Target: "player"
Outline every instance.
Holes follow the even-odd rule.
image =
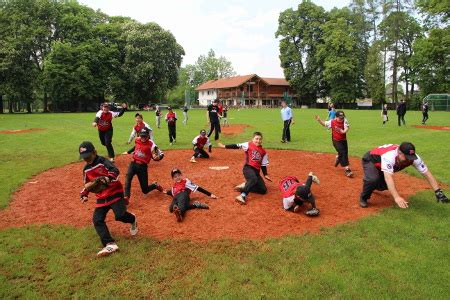
[[[212,151],[212,145],[209,139],[206,135],[206,130],[202,129],[199,135],[195,137],[193,141],[192,142],[194,146],[194,153],[189,162],[194,163],[198,162],[194,159],[197,158],[209,158],[208,154],[204,149],[206,145],[208,148],[208,152],[211,153]]]
[[[132,130],[129,138],[127,144],[130,144],[133,139],[137,136],[141,129],[146,128],[148,128],[150,133],[150,139],[153,140],[153,131],[151,127],[145,122],[144,123],[142,114],[136,113],[135,116],[136,124],[133,128]]]
[[[281,142],[283,143],[290,142],[291,140],[290,129],[290,125],[295,123],[294,122],[292,110],[287,104],[284,100],[281,103],[282,108],[281,111],[281,117],[283,121],[283,126],[282,137]]]
[[[161,112],[161,110],[159,106],[156,106],[155,109],[155,119],[157,128],[160,128]]]
[[[399,145],[395,144],[388,144],[373,149],[365,154],[362,159],[362,163],[364,172],[363,185],[363,190],[360,196],[360,206],[364,208],[368,207],[368,202],[374,189],[382,191],[388,189],[397,205],[401,208],[408,208],[408,202],[400,196],[395,186],[394,179],[394,173],[400,171],[409,166],[412,165],[425,177],[434,191],[437,201],[443,203],[449,203],[448,199],[440,188],[437,182],[420,157],[416,154],[414,145],[409,142],[404,142]]]
[[[328,106],[328,112],[327,119],[325,120],[329,121],[334,119],[335,117],[336,111],[334,107],[334,104],[333,103],[329,103]]]
[[[172,107],[169,106],[168,109],[169,112],[166,114],[165,119],[168,125],[169,137],[170,145],[173,145],[173,143],[176,143],[176,125],[177,117],[175,112],[173,112]]]
[[[188,111],[189,109],[187,104],[186,102],[183,108],[183,117],[184,115],[183,124],[186,125],[187,125],[188,119]]]
[[[208,134],[209,138],[214,130],[215,130],[215,135],[214,139],[217,141],[219,138],[219,133],[221,132],[220,123],[220,119],[219,119],[221,116],[219,112],[219,100],[215,99],[211,105],[208,105],[207,110],[207,121],[210,125],[210,130]]]
[[[353,173],[349,167],[348,152],[348,145],[346,135],[349,129],[349,124],[347,120],[343,111],[337,111],[334,119],[327,121],[322,121],[318,115],[315,116],[316,120],[323,126],[329,129],[332,129],[332,141],[334,147],[338,153],[336,157],[335,164],[335,168],[340,164],[344,168],[344,172],[347,177],[353,177]]]
[[[169,209],[170,212],[175,214],[176,218],[178,222],[182,222],[182,221],[187,210],[196,208],[203,209],[209,209],[209,206],[207,204],[196,201],[190,204],[190,193],[198,191],[208,196],[213,199],[217,199],[217,196],[211,193],[197,185],[193,183],[188,179],[183,177],[182,172],[178,169],[174,169],[170,172],[174,183],[172,189],[165,192],[168,195],[173,197],[173,199]]]
[[[224,127],[228,127],[229,126],[228,117],[228,111],[229,109],[227,105],[224,105],[223,108],[222,118],[223,120],[223,125]]]
[[[320,211],[316,207],[315,198],[312,194],[311,189],[312,182],[315,182],[316,184],[320,184],[318,177],[311,172],[310,172],[306,181],[306,183],[300,182],[296,177],[292,176],[288,176],[282,179],[279,184],[279,188],[282,194],[283,200],[283,208],[287,211],[296,212],[300,211],[301,207],[305,201],[311,204],[311,208],[304,213],[309,216],[315,216],[319,215]]]
[[[127,107],[125,103],[122,104],[122,108],[118,112],[114,112],[110,111],[110,107],[108,103],[103,103],[101,109],[97,112],[92,126],[98,128],[99,136],[102,145],[107,147],[108,155],[111,162],[114,162],[115,155],[113,146],[112,145],[113,130],[112,123],[112,119],[117,117],[121,117],[124,113]]]
[[[263,137],[261,132],[255,132],[251,141],[239,144],[233,144],[225,145],[218,143],[219,147],[229,149],[243,149],[245,152],[245,163],[243,169],[243,174],[246,180],[246,182],[236,186],[236,189],[242,193],[234,199],[241,204],[246,204],[246,200],[249,193],[252,192],[260,194],[265,194],[267,191],[264,181],[260,175],[260,170],[262,170],[265,180],[272,181],[267,173],[267,165],[269,164],[268,155],[262,146]]]
[[[150,138],[150,132],[148,128],[144,127],[139,131],[139,137],[135,141],[135,146],[123,154],[129,154],[133,153],[133,160],[130,162],[126,176],[125,187],[125,203],[128,205],[130,197],[131,183],[134,176],[137,175],[142,192],[146,194],[155,189],[163,193],[163,189],[156,181],[149,185],[148,182],[148,164],[152,158],[158,161],[162,159],[164,155],[160,150],[159,152],[157,145]]]
[[[88,199],[90,183],[103,175],[108,185],[104,190],[96,194],[96,207],[93,214],[93,223],[96,231],[100,238],[104,248],[97,253],[97,257],[107,256],[115,252],[119,249],[115,241],[111,236],[105,221],[106,216],[110,209],[114,211],[115,220],[131,224],[130,230],[130,234],[134,236],[138,231],[136,215],[128,212],[124,200],[123,187],[118,179],[119,171],[112,163],[103,157],[97,155],[94,145],[90,141],[86,141],[80,144],[79,149],[80,158],[85,160],[86,164],[83,170],[83,175],[85,187],[80,194],[82,203],[85,203]]]
[[[398,118],[398,126],[402,126],[401,125],[402,122],[405,127],[406,125],[406,123],[404,118],[407,110],[406,104],[404,100],[400,100],[402,101],[398,104],[396,112],[397,112]]]
[[[383,121],[383,126],[388,120],[388,109],[387,104],[384,104],[382,108],[381,114]]]
[[[428,109],[429,111],[428,103],[429,102],[425,101],[422,106],[422,112],[423,116],[422,123],[424,126],[425,124],[428,119]]]

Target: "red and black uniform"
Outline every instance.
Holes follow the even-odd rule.
[[[123,197],[124,197],[122,185],[118,179],[119,171],[112,163],[103,157],[97,156],[91,164],[86,164],[83,170],[83,176],[85,184],[101,176],[106,176],[110,178],[110,184],[106,189],[96,195],[96,207],[93,216],[93,222],[97,233],[100,237],[102,243],[105,247],[109,243],[115,242],[111,236],[105,222],[106,215],[111,208],[115,215],[115,220],[127,223],[134,223],[135,219],[135,216],[127,211]],[[81,197],[87,197],[89,193],[85,188],[80,193]]]
[[[219,138],[219,134],[221,131],[220,122],[219,117],[220,113],[218,105],[211,104],[207,107],[210,124],[210,130],[207,136],[210,137],[213,131],[215,130],[215,138],[213,139],[218,140]]]
[[[339,164],[343,167],[349,166],[348,153],[348,145],[346,135],[346,133],[342,133],[342,131],[349,127],[349,123],[348,123],[347,119],[342,119],[337,118],[324,122],[326,127],[332,130],[332,143],[338,154],[338,158],[337,159]]]
[[[190,204],[190,196],[191,192],[195,192],[198,191],[208,196],[212,196],[210,192],[200,187],[189,180],[189,179],[185,178],[179,182],[175,182],[171,190],[166,193],[173,198],[172,202],[169,207],[169,210],[172,214],[175,204],[180,209],[182,217],[188,209],[193,209],[198,208],[197,206]]]
[[[209,157],[208,153],[204,150],[205,146],[207,146],[209,150],[209,152],[211,152],[212,146],[210,141],[208,137],[207,136],[197,135],[192,142],[194,146],[194,152],[193,156],[196,158],[201,158],[199,157],[205,158],[209,158]]]
[[[157,146],[153,141],[149,139],[144,142],[138,137],[135,141],[135,146],[128,151],[129,154],[133,153],[133,159],[130,163],[128,169],[126,177],[125,186],[125,197],[129,198],[131,194],[131,183],[134,176],[137,175],[140,185],[142,192],[146,194],[153,190],[157,188],[157,183],[148,184],[148,165],[152,157],[152,152]]]
[[[286,210],[292,210],[297,205],[302,205],[304,201],[310,202],[313,208],[315,208],[315,199],[311,192],[311,188],[313,176],[309,175],[305,183],[301,182],[294,176],[288,176],[282,179],[279,183],[279,190],[281,191],[283,199],[283,208]],[[300,188],[302,188],[301,194],[299,195],[298,190]],[[300,195],[303,194],[303,199]]]
[[[171,111],[169,111],[166,115],[165,119],[166,119],[168,126],[169,136],[169,140],[171,144],[175,139],[176,141],[176,125],[177,117],[175,112]]]
[[[122,116],[125,112],[125,108],[123,108],[117,112],[109,111],[106,113],[101,110],[97,112],[94,121],[97,125],[100,140],[102,145],[107,147],[108,155],[111,159],[115,157],[114,149],[112,145],[113,130],[112,121],[113,118]]]
[[[225,145],[225,148],[230,149],[243,149],[245,152],[245,163],[243,167],[243,174],[246,180],[245,186],[242,190],[242,194],[248,195],[251,191],[259,194],[265,194],[267,191],[264,181],[260,175],[260,170],[262,170],[263,174],[267,176],[267,166],[269,163],[268,158],[268,154],[262,146],[257,146],[251,141],[246,143]]]
[[[423,102],[422,109],[423,118],[422,120],[422,124],[425,124],[429,117],[428,118],[428,113],[429,107],[427,102],[425,102],[424,104]]]

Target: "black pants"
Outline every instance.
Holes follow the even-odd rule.
[[[105,146],[106,146],[108,153],[109,158],[114,158],[115,156],[114,150],[112,145],[113,129],[113,128],[108,129],[110,130],[104,131],[98,131],[99,133],[99,137],[102,145]]]
[[[404,117],[405,116],[403,113],[402,115],[398,115],[398,126],[401,126],[401,122],[404,124],[402,125],[406,125]]]
[[[208,136],[209,138],[214,130],[215,130],[215,138],[213,139],[218,140],[219,138],[219,133],[221,132],[220,121],[218,120],[219,121],[210,122],[210,130],[208,134]]]
[[[135,216],[128,212],[123,199],[120,200],[110,205],[101,207],[96,207],[94,211],[93,218],[93,223],[96,231],[100,238],[104,247],[109,243],[115,242],[111,235],[105,222],[106,215],[111,208],[114,213],[116,221],[120,221],[124,223],[133,223],[135,220]]]
[[[248,165],[244,165],[243,170],[243,174],[246,180],[245,187],[241,190],[246,194],[250,194],[248,193],[252,192],[260,194],[265,194],[267,191],[264,181],[260,175],[259,171],[252,167]]]
[[[285,120],[284,123],[282,135],[282,140],[290,142],[291,141],[290,128],[291,120]]]
[[[423,115],[422,123],[425,124],[425,123],[428,119],[428,112],[424,112],[422,113]]]
[[[366,200],[370,199],[371,195],[374,190],[378,190],[382,191],[388,189],[384,176],[383,172],[375,167],[374,163],[368,159],[370,153],[366,153],[362,160],[362,164],[364,173],[363,184],[362,192],[360,196],[361,199]]]
[[[175,141],[176,139],[176,125],[170,125],[169,123],[168,127],[169,135],[169,139],[170,143],[172,143],[174,139]]]
[[[336,150],[338,154],[338,161],[342,167],[346,167],[349,165],[348,154],[348,145],[347,140],[337,141],[333,140],[333,145]]]
[[[190,204],[190,197],[188,191],[185,191],[178,194],[173,198],[172,202],[169,207],[169,210],[172,214],[173,210],[173,206],[177,205],[181,212],[182,217],[183,216],[187,210],[193,209],[197,208],[195,206]]]
[[[203,149],[195,148],[194,150],[194,154],[193,156],[197,158],[209,158],[209,154]]]
[[[133,161],[129,164],[129,167],[126,175],[125,188],[125,196],[129,197],[132,194],[130,193],[131,187],[131,183],[134,176],[137,175],[140,185],[141,189],[144,194],[146,194],[155,189],[156,189],[156,185],[154,184],[148,184],[148,165],[146,164],[139,164]]]

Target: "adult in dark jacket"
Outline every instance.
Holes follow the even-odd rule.
[[[406,126],[405,120],[404,117],[406,113],[406,104],[404,100],[401,100],[401,101],[397,107],[398,122],[398,126],[401,126],[401,122],[403,122],[403,125]]]

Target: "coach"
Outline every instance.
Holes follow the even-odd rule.
[[[286,101],[283,100],[281,103],[282,108],[281,111],[281,117],[283,121],[283,127],[282,138],[281,142],[283,143],[292,141],[291,140],[290,131],[290,125],[295,123],[294,122],[292,110],[289,106],[288,108]]]

